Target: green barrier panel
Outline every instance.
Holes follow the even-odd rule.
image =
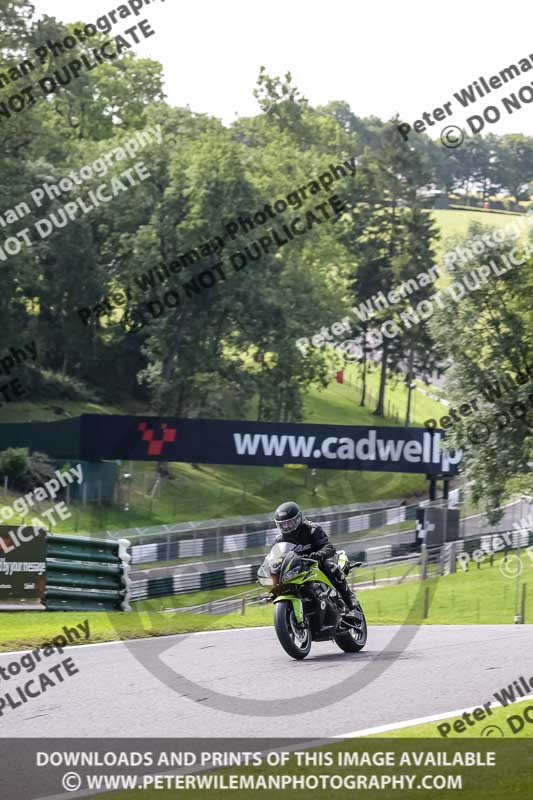
[[[121,611],[121,603],[115,602],[110,602],[82,600],[59,600],[55,599],[46,602],[47,610],[61,612],[70,611],[74,612],[97,611]]]
[[[52,541],[48,543],[47,555],[51,558],[64,558],[74,560],[91,561],[107,563],[120,563],[119,555],[104,551],[93,551],[88,548],[69,546],[59,544]]]
[[[58,587],[72,587],[73,583],[77,587],[89,589],[98,589],[119,591],[123,588],[120,580],[118,580],[104,576],[91,576],[56,573],[48,570],[47,586],[48,590]],[[50,596],[49,590],[46,596]]]
[[[131,591],[129,541],[122,539],[111,541],[64,535],[48,535],[47,540],[47,586],[44,603],[48,611],[74,610],[117,610],[130,611],[129,599]]]
[[[111,565],[101,563],[95,564],[91,564],[72,562],[54,559],[47,561],[47,565],[48,573],[59,571],[64,572],[71,572],[114,576],[121,578],[122,574],[122,570],[119,563]]]
[[[86,592],[71,588],[60,588],[50,587],[46,593],[46,598],[57,599],[63,598],[76,600],[78,599],[104,601],[117,601],[121,602],[125,590],[115,590],[107,592],[103,591],[93,590]]]
[[[226,576],[224,570],[219,570],[215,571],[201,573],[200,580],[201,578],[201,589],[203,590],[214,589],[226,586]]]
[[[72,560],[83,561],[95,561],[103,563],[119,563],[119,560],[116,556],[104,554],[92,553],[90,551],[78,549],[58,547],[54,545],[48,547],[47,554],[49,558],[68,558]]]
[[[71,536],[63,534],[50,534],[48,538],[52,543],[63,543],[67,545],[73,545],[77,547],[86,547],[90,550],[95,552],[110,551],[117,555],[120,549],[119,540],[95,539],[89,537],[77,536]]]

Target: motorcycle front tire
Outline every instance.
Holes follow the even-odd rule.
[[[310,651],[312,642],[311,632],[309,623],[304,618],[305,634],[297,630],[297,624],[292,604],[290,601],[280,601],[274,605],[274,626],[279,642],[288,655],[297,660],[301,660],[305,658]]]

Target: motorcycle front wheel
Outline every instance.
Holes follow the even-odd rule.
[[[288,601],[280,601],[274,605],[274,625],[278,639],[284,650],[294,659],[300,660],[306,657],[310,651],[312,640],[309,622],[304,618],[303,627],[298,624],[294,614],[292,603]]]

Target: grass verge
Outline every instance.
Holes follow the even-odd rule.
[[[533,699],[510,704],[506,707],[491,707],[485,718],[477,721],[469,716],[471,723],[466,724],[461,715],[431,722],[390,731],[380,734],[372,734],[367,738],[436,738],[440,739],[491,738],[509,737],[513,739],[533,737]],[[465,728],[463,732],[454,730],[453,726],[457,719],[461,721]],[[439,726],[446,734],[445,738],[439,730]],[[526,718],[523,712],[529,708]],[[442,726],[450,726],[450,732]],[[463,726],[458,725],[459,730]]]
[[[20,612],[4,614],[0,640],[0,651],[23,649],[35,646],[60,633],[63,626],[71,627],[87,619],[90,625],[91,642],[97,642],[202,631],[257,626],[268,626],[272,624],[272,605],[246,607],[244,616],[240,611],[225,614],[163,613],[163,609],[198,604],[259,588],[254,584],[180,596],[156,598],[135,604],[132,614],[115,613],[112,620],[103,612],[78,613],[74,612]],[[491,567],[489,563],[440,578],[383,586],[358,591],[369,625],[391,624],[402,625],[409,616],[410,624],[513,624],[515,609],[515,582],[504,575],[500,569],[503,559],[500,555]],[[533,591],[526,593],[525,621],[533,621]],[[519,588],[531,581],[533,564],[527,562],[520,577]],[[429,595],[429,616],[424,619],[424,595],[427,588]]]

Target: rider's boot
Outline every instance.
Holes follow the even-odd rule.
[[[345,581],[343,586],[339,587],[339,590],[343,600],[348,609],[352,611],[357,608],[357,602],[356,598],[354,594],[351,590],[347,582]]]

